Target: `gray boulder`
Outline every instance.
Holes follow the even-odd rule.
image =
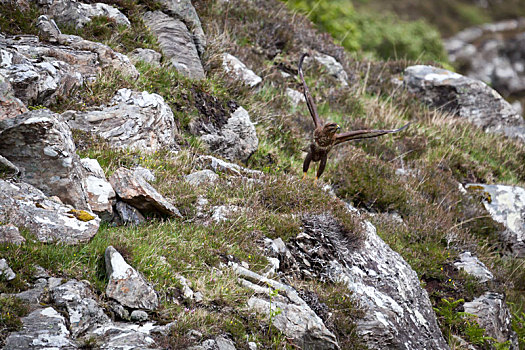
[[[52,307],[46,308],[38,308],[25,317],[21,319],[23,325],[22,330],[10,334],[6,339],[4,349],[15,350],[40,349],[76,349],[80,346],[72,340],[70,332],[67,327],[65,318]]]
[[[358,334],[369,349],[445,349],[449,348],[438,326],[437,320],[427,293],[421,286],[417,275],[398,253],[394,252],[377,234],[375,227],[365,220],[363,237],[353,238],[347,235],[341,225],[329,214],[305,215],[303,221],[304,232],[288,243],[287,253],[279,253],[280,271],[303,278],[313,278],[325,281],[344,283],[364,312],[364,316],[356,321]]]
[[[74,280],[71,280],[63,284],[56,286],[50,290],[53,302],[58,306],[65,309],[69,318],[69,329],[73,338],[76,338],[90,329],[94,329],[110,322],[109,317],[105,314],[103,309],[97,302],[94,295],[85,283]]]
[[[240,106],[231,116],[224,125],[217,129],[212,126],[210,129],[211,133],[201,136],[201,140],[206,144],[211,151],[229,160],[234,161],[236,160],[245,161],[257,150],[259,141],[256,132],[255,125],[250,119],[248,112]]]
[[[11,224],[0,224],[0,243],[7,243],[16,245],[20,245],[24,243],[26,241],[24,237],[20,235],[19,230],[17,227]]]
[[[75,111],[68,111],[62,114],[64,118],[72,128],[94,133],[106,140],[114,147],[123,148],[139,149],[149,152],[153,152],[163,147],[175,146],[174,137],[178,132],[171,109],[161,96],[155,93],[151,94],[145,91],[141,92],[135,92],[129,89],[120,89],[107,106],[83,112]]]
[[[250,87],[254,87],[262,82],[262,78],[257,75],[242,62],[239,59],[232,55],[227,53],[223,53],[223,67],[226,72],[232,74],[236,78],[240,80],[245,84]]]
[[[193,38],[185,24],[180,20],[169,16],[160,11],[149,11],[144,16],[144,21],[150,28],[152,32],[157,38],[163,54],[180,73],[185,76],[192,79],[203,79],[205,76],[201,61],[196,47]]]
[[[470,302],[466,302],[463,306],[465,312],[477,316],[477,320],[481,327],[486,331],[485,335],[492,337],[501,343],[508,341],[510,342],[510,349],[518,349],[517,335],[512,329],[511,323],[512,319],[510,312],[505,302],[504,296],[500,294],[491,292],[486,293]]]
[[[21,172],[20,178],[24,181],[31,184],[50,196],[57,195],[64,203],[73,205],[77,209],[90,210],[87,194],[81,183],[84,178],[84,171],[79,158],[76,154],[76,149],[69,126],[59,118],[59,116],[46,109],[27,112],[14,118],[0,120],[0,153],[19,168]]]
[[[58,23],[61,24],[73,25],[77,28],[81,28],[91,21],[93,17],[102,16],[108,17],[120,25],[130,26],[130,23],[127,17],[115,7],[102,3],[90,3],[90,4],[79,2],[75,0],[54,0],[46,13]]]
[[[248,307],[269,317],[271,312],[275,314],[278,309],[282,311],[274,316],[271,323],[288,337],[292,338],[297,345],[303,349],[340,349],[335,335],[327,329],[323,321],[308,305],[298,294],[293,288],[287,285],[265,277],[233,263],[232,265],[234,272],[241,276],[241,284],[253,290],[256,294],[248,300]],[[280,292],[270,300],[271,290],[277,290]]]
[[[327,70],[327,73],[331,75],[336,78],[340,82],[342,86],[348,86],[348,76],[342,65],[333,57],[322,53],[316,52],[313,57],[313,58]]]
[[[450,61],[463,69],[462,73],[474,79],[479,79],[490,85],[499,92],[506,95],[511,94],[522,94],[525,90],[525,71],[523,65],[523,58],[525,54],[525,18],[512,19],[494,23],[488,23],[480,26],[467,28],[443,42],[448,53]]]
[[[105,255],[106,272],[109,280],[106,290],[106,295],[123,305],[130,308],[137,309],[153,310],[157,308],[159,304],[157,293],[136,270],[126,263],[126,262],[117,250],[111,246],[106,248]]]
[[[293,107],[297,107],[300,103],[306,103],[306,100],[303,94],[300,92],[296,90],[290,88],[286,88],[286,94],[290,100],[291,103]]]
[[[477,257],[473,256],[470,252],[467,251],[459,255],[459,261],[454,262],[454,266],[460,269],[462,269],[467,273],[477,278],[481,283],[493,280],[493,275],[490,271]]]
[[[97,232],[100,224],[100,219],[95,215],[85,211],[72,209],[69,207],[51,200],[42,193],[41,191],[30,185],[25,183],[11,183],[0,179],[0,222],[8,222],[17,226],[27,228],[40,242],[61,242],[67,244],[76,244],[89,241]]]
[[[16,275],[12,269],[10,268],[5,259],[0,259],[0,279],[4,279],[8,281],[13,280],[16,276]]]
[[[15,92],[11,84],[6,76],[3,75],[6,74],[5,70],[2,74],[1,68],[2,69],[10,64],[4,61],[4,59],[2,56],[9,53],[0,48],[0,115],[4,118],[12,118],[18,115],[28,111],[28,110],[22,101],[15,96]]]
[[[121,167],[115,171],[109,180],[111,184],[121,200],[146,213],[155,213],[166,216],[171,216],[182,217],[178,209],[170,203],[160,194],[139,174],[131,170]]]
[[[107,221],[110,221],[113,215],[113,205],[115,201],[116,194],[111,185],[107,180],[101,167],[96,159],[85,158],[80,160],[87,175],[84,179],[84,185],[87,193],[89,205],[93,211],[103,219]]]
[[[520,257],[525,257],[525,189],[517,186],[496,185],[474,184],[466,184],[467,190],[481,192],[484,194],[485,199],[483,203],[493,220],[502,224],[506,227],[505,231],[500,233],[500,238],[509,248],[513,253]]]
[[[233,176],[260,176],[264,174],[260,171],[254,170],[239,166],[238,164],[227,162],[218,158],[211,156],[207,155],[203,155],[198,157],[195,161],[196,166],[200,168],[213,170],[216,174],[223,173]]]
[[[525,141],[525,121],[515,112],[514,108],[495,91],[484,83],[446,70],[430,66],[418,65],[409,67],[404,71],[404,83],[409,91],[415,94],[425,103],[455,114],[465,119],[488,132],[501,133],[509,137]]]
[[[160,0],[160,2],[164,7],[166,13],[173,17],[181,20],[191,32],[194,44],[200,56],[204,53],[206,46],[206,38],[198,15],[190,0]]]

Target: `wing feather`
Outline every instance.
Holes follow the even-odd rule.
[[[380,136],[391,133],[396,133],[403,130],[407,128],[410,123],[409,123],[397,129],[385,130],[376,130],[372,129],[366,130],[360,130],[352,131],[336,134],[336,138],[335,145],[348,141],[361,139],[372,138]]]
[[[313,119],[315,128],[317,128],[321,125],[321,121],[318,114],[316,107],[307,85],[304,79],[302,68],[302,66],[304,59],[309,55],[306,53],[301,56],[298,67],[298,72],[303,84],[304,92],[304,94],[309,111]]]

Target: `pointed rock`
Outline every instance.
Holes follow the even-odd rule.
[[[106,248],[105,257],[106,270],[109,281],[106,290],[106,295],[123,305],[130,308],[139,309],[152,310],[156,309],[159,303],[158,297],[155,291],[135,269],[128,265],[119,252],[111,246]]]
[[[5,259],[0,259],[0,278],[8,281],[13,280],[16,276],[16,275],[12,269],[10,268]]]
[[[178,209],[171,204],[150,185],[142,176],[131,170],[121,167],[115,171],[109,180],[120,199],[145,213],[157,213],[166,216],[171,216],[182,217]]]
[[[226,72],[232,74],[243,82],[250,87],[254,87],[261,83],[262,78],[257,75],[242,62],[239,59],[232,55],[224,52],[223,57],[223,67]]]

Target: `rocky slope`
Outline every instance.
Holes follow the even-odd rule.
[[[524,124],[507,101],[484,83],[436,67],[412,65],[408,62],[358,62],[327,35],[317,32],[309,21],[275,1],[108,1],[101,3],[55,0],[45,2],[3,1],[0,42],[0,345],[5,349],[63,349],[86,348],[119,349],[453,349],[519,348],[525,344],[523,219],[525,172]],[[341,146],[334,151],[322,181],[300,180],[302,149],[313,128],[295,75],[297,59],[305,51],[313,58],[305,63],[306,77],[323,118],[337,122],[344,128],[390,128],[410,120],[413,125],[403,134]]]

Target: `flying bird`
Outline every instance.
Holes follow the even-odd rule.
[[[309,55],[305,53],[301,56],[298,67],[298,72],[303,84],[304,94],[309,111],[314,123],[315,129],[313,133],[313,141],[307,149],[307,153],[303,165],[303,179],[305,178],[311,162],[320,162],[317,172],[316,181],[320,178],[326,166],[328,154],[332,148],[334,146],[347,141],[377,137],[386,134],[399,132],[407,127],[409,123],[397,129],[387,130],[358,130],[339,133],[341,127],[335,123],[326,123],[320,119],[315,105],[303,76],[302,66],[304,59]]]

